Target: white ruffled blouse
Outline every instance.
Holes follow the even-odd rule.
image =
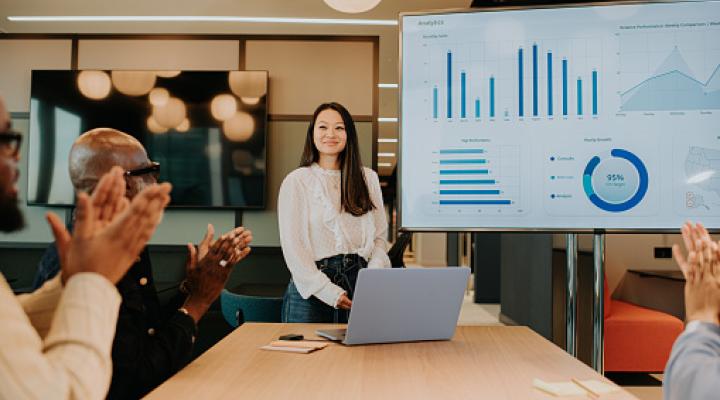
[[[390,261],[387,255],[387,224],[378,176],[372,169],[363,168],[371,199],[376,208],[360,217],[353,216],[340,208],[340,170],[325,170],[315,163],[311,166],[299,168],[289,173],[281,185],[278,202],[278,216],[280,237],[283,254],[295,285],[302,297],[306,299],[313,295],[325,303],[334,307],[344,290],[331,282],[329,278],[317,268],[315,261],[340,254],[358,254],[367,260],[369,268],[390,267]]]

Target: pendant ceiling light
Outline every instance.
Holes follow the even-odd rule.
[[[327,5],[332,8],[338,11],[346,13],[359,13],[368,11],[372,9],[378,5],[381,0],[324,0]]]

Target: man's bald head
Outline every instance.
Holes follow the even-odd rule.
[[[70,177],[74,187],[78,191],[92,192],[100,178],[114,166],[118,165],[127,170],[142,168],[150,164],[146,151],[140,142],[132,136],[112,128],[96,128],[81,135],[74,143],[70,151],[69,164]],[[133,181],[128,183],[127,195],[131,198],[145,186]]]

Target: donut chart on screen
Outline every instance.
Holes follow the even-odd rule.
[[[601,156],[595,156],[588,162],[583,174],[583,186],[585,193],[592,204],[602,210],[617,213],[630,210],[639,204],[647,193],[649,181],[647,169],[641,159],[632,152],[622,149],[613,149],[608,153]]]

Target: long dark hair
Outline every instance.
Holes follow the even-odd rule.
[[[325,110],[332,109],[341,115],[345,128],[347,138],[345,147],[339,156],[341,175],[341,206],[347,212],[355,216],[360,216],[376,208],[370,197],[368,187],[365,180],[360,157],[356,128],[351,115],[345,107],[338,103],[333,102],[321,104],[315,111],[308,129],[304,148],[301,158],[300,167],[307,167],[319,160],[319,152],[314,143],[314,129],[318,114]]]

